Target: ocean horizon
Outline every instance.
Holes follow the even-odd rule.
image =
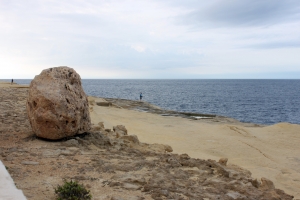
[[[214,114],[233,118],[243,122],[270,125],[282,122],[300,124],[300,79],[82,79],[82,85],[87,95],[92,96],[108,98],[116,98],[134,100],[139,100],[139,96],[142,91],[143,95],[143,101],[156,105],[164,109],[185,112],[192,112],[206,114]],[[21,84],[30,84],[31,79],[14,79],[14,82]],[[5,81],[11,81],[8,79],[1,79]]]

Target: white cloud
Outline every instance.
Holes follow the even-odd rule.
[[[137,51],[140,52],[144,52],[146,49],[146,47],[142,45],[138,44],[133,44],[135,45],[131,45],[131,49],[132,48]]]

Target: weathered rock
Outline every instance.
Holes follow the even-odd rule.
[[[135,144],[139,144],[140,143],[137,136],[135,135],[125,135],[120,137],[121,139],[129,141]]]
[[[167,145],[154,143],[155,144],[150,144],[149,147],[149,149],[154,151],[157,152],[165,153],[166,152],[172,152],[173,150],[171,146]]]
[[[165,147],[165,151],[168,152],[173,152],[173,151],[172,147],[168,145],[164,145]]]
[[[90,130],[91,124],[87,97],[82,88],[80,76],[78,75],[74,69],[66,67],[56,67],[44,70],[32,80],[29,90],[29,95],[27,101],[27,111],[30,123],[33,130],[38,137],[49,139],[58,139],[83,133]]]
[[[96,125],[92,126],[92,131],[99,131],[103,129],[100,125]]]
[[[141,188],[141,186],[133,184],[127,183],[125,183],[121,186],[125,189],[130,190],[137,190]]]
[[[261,180],[261,184],[259,188],[263,190],[275,189],[274,183],[270,180],[266,178],[262,177]]]
[[[112,103],[110,102],[97,102],[96,104],[99,106],[103,106],[108,107],[112,105]]]
[[[63,143],[63,145],[68,147],[77,146],[79,145],[78,141],[75,139],[71,139]]]
[[[104,124],[103,122],[99,122],[98,125],[103,129],[105,129]]]
[[[39,165],[39,162],[29,161],[22,161],[21,164],[26,165]]]
[[[118,126],[114,126],[113,129],[116,134],[117,139],[118,138],[122,136],[127,135],[127,128],[126,130],[125,126],[121,125],[116,125]]]
[[[227,164],[228,158],[220,158],[219,161],[220,164],[224,166],[228,165]]]

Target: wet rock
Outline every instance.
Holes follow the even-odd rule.
[[[74,69],[66,67],[55,67],[53,68],[45,69],[31,81],[27,103],[27,112],[32,129],[38,137],[55,140],[89,131],[91,126],[87,97],[82,88],[80,76],[76,72]]]

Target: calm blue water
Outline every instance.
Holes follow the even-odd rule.
[[[100,79],[94,80],[86,79],[82,81],[83,87],[87,95],[102,97],[121,98],[125,99],[138,100],[140,92],[143,92],[143,100],[166,109],[180,111],[222,115],[234,118],[244,122],[250,122],[260,124],[272,124],[280,122],[287,122],[300,124],[300,80],[106,80]],[[15,82],[22,84],[29,84],[30,80],[15,80]]]

